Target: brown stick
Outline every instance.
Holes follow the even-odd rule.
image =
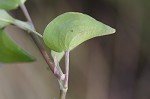
[[[68,89],[68,85],[69,71],[69,51],[66,51],[65,54],[65,77],[64,79],[64,74],[63,74],[61,69],[59,69],[61,68],[57,69],[57,66],[55,66],[56,64],[52,62],[42,43],[41,42],[41,41],[37,35],[33,34],[31,34],[31,36],[35,43],[39,49],[44,58],[48,65],[51,70],[55,76],[56,76],[59,81],[60,84],[61,82],[60,88],[61,86],[60,93],[60,99],[66,99],[66,94]],[[27,19],[31,24],[34,30],[36,31],[30,16],[27,9],[23,3],[21,6],[20,6],[24,14]],[[57,70],[55,70],[56,68]],[[57,73],[55,72],[57,71]]]
[[[62,75],[59,75],[59,73],[55,74],[57,73],[54,73],[54,69],[55,67],[54,63],[53,63],[45,49],[45,48],[41,42],[40,38],[36,35],[31,33],[31,36],[35,43],[39,49],[46,62],[51,70],[58,79],[62,79],[61,78]],[[24,14],[28,21],[29,22],[30,22],[34,30],[36,30],[30,16],[26,7],[23,3],[22,5],[20,5],[21,8]]]

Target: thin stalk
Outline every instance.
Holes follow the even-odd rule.
[[[63,84],[64,84],[62,89],[60,89],[60,99],[66,99],[66,96],[68,88],[68,84],[69,72],[69,51],[66,51],[65,54],[65,78]]]
[[[60,99],[66,99],[66,95],[67,91],[61,90],[60,91]]]
[[[32,24],[34,29],[36,28],[34,26],[31,18],[25,5],[24,4],[20,4],[22,5],[20,6],[25,16],[30,23],[31,21],[31,25]]]
[[[39,36],[39,37],[43,38],[43,37],[40,33],[36,32],[34,26],[33,28],[33,24],[30,23],[32,22],[28,23],[30,22],[25,22],[15,19],[13,23],[13,24],[22,29],[26,31],[31,32]]]
[[[60,68],[58,69],[57,70],[58,66],[56,66],[56,63],[53,63],[50,58],[43,45],[40,40],[38,36],[34,34],[31,34],[31,36],[39,49],[48,65],[51,70],[54,74],[58,80],[60,85],[60,99],[66,99],[66,94],[68,89],[68,85],[69,71],[69,51],[66,51],[65,54],[65,77],[64,79],[64,74],[63,74],[61,69]],[[32,26],[34,31],[36,31],[30,16],[27,9],[23,3],[21,6],[20,6],[26,18],[27,18],[28,22],[30,22]],[[57,71],[58,73],[55,72]]]
[[[43,38],[43,36],[39,33],[35,31],[30,30],[28,31],[33,31],[31,32],[37,35],[41,38]]]
[[[55,65],[51,60],[49,55],[46,51],[45,48],[41,42],[41,41],[37,35],[31,33],[31,36],[35,43],[39,49],[45,60],[52,72],[54,73]],[[25,16],[28,21],[29,22],[30,22],[34,30],[36,31],[36,30],[30,16],[26,7],[23,3],[21,6],[20,6]],[[54,75],[59,79],[63,78],[61,76],[63,75],[59,75],[59,73],[55,74]]]
[[[65,54],[65,74],[64,87],[66,89],[68,89],[68,84],[69,72],[69,51],[66,51]]]

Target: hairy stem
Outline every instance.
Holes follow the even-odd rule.
[[[51,70],[57,78],[57,79],[61,79],[62,77],[61,76],[63,75],[58,75],[61,73],[56,73],[58,74],[54,73],[55,65],[50,58],[50,57],[46,51],[44,46],[41,42],[40,38],[35,34],[32,34],[31,32],[31,36],[35,43],[39,49],[45,60]],[[20,6],[24,14],[28,21],[29,22],[30,22],[33,28],[33,30],[35,30],[36,32],[36,30],[30,16],[26,7],[23,3],[21,6]]]

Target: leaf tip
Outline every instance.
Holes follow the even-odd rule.
[[[29,57],[27,61],[30,62],[36,61],[36,58],[32,56],[30,56],[30,59]]]
[[[116,29],[112,28],[111,31],[112,34],[116,32]]]
[[[108,34],[114,34],[116,31],[117,30],[109,26],[107,26],[106,33],[106,34],[110,35]]]

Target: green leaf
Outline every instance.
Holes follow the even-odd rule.
[[[15,25],[20,28],[26,31],[35,33],[37,35],[41,37],[43,36],[41,35],[37,32],[35,30],[33,26],[30,22],[25,22],[14,18],[10,16],[7,12],[7,11],[0,9],[0,29],[6,27],[6,26],[11,24]]]
[[[13,17],[12,17],[4,10],[0,10],[0,28],[2,28],[8,25],[13,23],[14,20]]]
[[[29,32],[31,32],[37,35],[42,38],[43,37],[40,33],[36,32],[33,26],[30,22],[25,22],[20,20],[14,19],[14,20],[13,24],[20,28]]]
[[[51,51],[51,56],[54,58],[52,59],[56,58],[59,63],[60,61],[63,57],[64,56],[64,52],[56,52],[52,50]]]
[[[18,6],[22,4],[25,3],[26,0],[0,0],[0,9],[10,10],[15,9],[18,7],[20,7]]]
[[[6,33],[2,30],[0,30],[0,62],[7,63],[23,62],[29,62],[34,61],[34,58],[31,56],[26,52],[16,45]]]
[[[27,1],[25,0],[20,0],[20,3],[23,4]]]
[[[115,32],[115,29],[111,28],[111,27],[104,24],[85,14],[74,12],[67,12],[69,13],[65,13],[57,17],[48,24],[44,31],[43,38],[44,41],[47,46],[52,50],[57,51],[55,52],[60,52],[69,50],[69,51],[73,49],[77,46],[83,42],[95,37],[100,36],[111,34]]]

